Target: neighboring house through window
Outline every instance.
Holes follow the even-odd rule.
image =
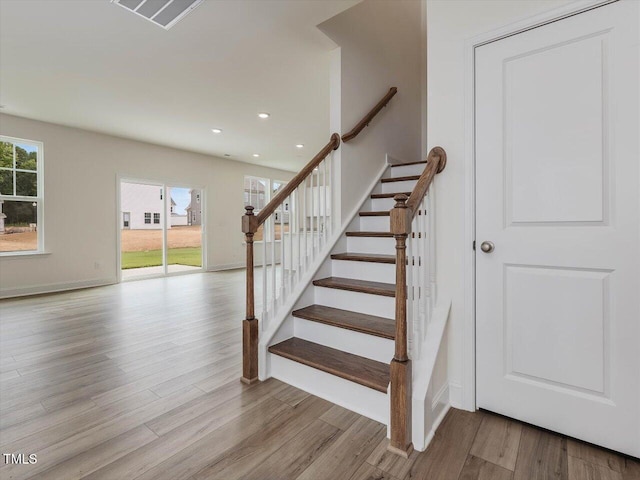
[[[43,186],[43,144],[36,141],[0,136],[0,254],[14,254],[18,252],[43,252],[42,238]]]

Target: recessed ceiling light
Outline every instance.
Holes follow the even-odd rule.
[[[266,112],[260,112],[259,114],[258,112],[258,117],[262,119],[266,119],[270,117],[270,114]]]
[[[255,152],[252,156],[256,158],[258,158],[260,155],[256,153]]]
[[[304,144],[297,144],[295,145],[297,149],[298,147],[299,149],[304,148]]]
[[[218,128],[214,128],[213,127],[212,132],[216,134],[222,133],[222,130]]]

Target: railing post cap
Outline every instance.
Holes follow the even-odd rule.
[[[438,164],[437,173],[441,173],[445,169],[447,161],[447,155],[445,150],[441,146],[437,146],[432,148],[429,152],[428,157],[428,161],[436,160],[434,157],[437,157]]]
[[[254,207],[252,206],[245,206],[246,215],[254,216],[253,215],[255,214],[253,213]]]
[[[406,203],[409,197],[406,195],[402,193],[394,195],[394,201],[395,199],[396,203],[393,208],[407,208],[407,207]]]
[[[339,134],[337,133],[333,133],[331,136],[331,141],[333,142],[334,146],[333,145],[333,150],[337,150],[339,147],[341,142],[341,138]]]

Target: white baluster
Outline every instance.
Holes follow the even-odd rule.
[[[310,224],[309,234],[311,237],[311,250],[310,261],[313,262],[316,258],[314,246],[315,245],[314,228],[313,229],[315,220],[314,216],[315,212],[315,205],[313,193],[313,172],[312,172],[309,179],[309,187],[311,191],[309,193],[309,202],[311,205],[311,212],[309,212],[309,220]]]
[[[323,245],[326,245],[327,239],[327,163],[328,161],[326,157],[322,162],[323,172],[323,185],[322,189],[323,199]]]
[[[321,220],[321,214],[320,210],[321,206],[320,199],[320,171],[319,166],[315,176],[316,178],[316,191],[315,189],[316,197],[316,203],[317,207],[316,212],[317,243],[314,247],[314,260],[319,254],[320,248],[321,228],[322,228],[320,224]]]
[[[330,210],[329,227],[329,232],[330,238],[333,234],[333,230],[335,218],[335,213],[333,209],[334,201],[334,156],[332,152],[328,157],[329,159],[329,206]]]
[[[414,311],[415,299],[415,284],[413,276],[414,272],[413,263],[415,245],[411,234],[408,235],[406,242],[406,249],[407,265],[406,269],[407,289],[407,321],[408,327],[407,331],[408,341],[408,350],[413,358],[417,358],[416,351],[415,319]]]
[[[284,243],[285,245],[284,224],[284,204],[281,204],[280,207],[280,267],[281,274],[280,284],[280,306],[283,302],[285,297],[285,250]]]
[[[272,214],[269,218],[269,223],[270,229],[269,234],[271,242],[271,273],[272,277],[271,288],[272,289],[271,304],[270,308],[272,312],[275,310],[276,302],[276,274],[275,251],[275,216]]]
[[[303,256],[304,268],[305,273],[307,269],[307,244],[308,240],[307,235],[307,178],[303,182],[303,206],[302,210],[303,216],[303,227],[304,245],[301,254]]]
[[[288,206],[288,243],[289,250],[288,261],[289,266],[288,271],[289,280],[288,285],[289,293],[291,293],[293,286],[293,260],[294,262],[293,254],[292,221],[292,198],[291,194],[288,198],[288,205],[285,202],[285,206]]]
[[[267,243],[266,232],[266,223],[263,223],[262,228],[262,286],[262,321],[258,323],[261,325],[261,329],[264,330],[266,326],[265,323],[268,322],[267,315],[268,308],[267,299],[267,251],[266,247]]]

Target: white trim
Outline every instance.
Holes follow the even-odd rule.
[[[33,295],[54,293],[58,292],[81,289],[102,286],[111,285],[117,283],[114,278],[101,278],[103,279],[82,280],[84,281],[45,284],[0,290],[0,299],[19,297]]]
[[[475,48],[552,22],[612,3],[619,0],[579,0],[563,6],[526,18],[513,22],[465,40],[464,52],[465,72],[464,100],[465,108],[465,140],[464,169],[465,181],[464,274],[465,291],[464,296],[462,380],[461,385],[450,384],[451,405],[456,407],[472,411],[476,410],[475,337],[475,254],[471,247],[475,237],[475,108]]]
[[[462,404],[463,400],[463,386],[458,383],[451,382],[449,385],[449,402],[451,407],[459,409],[464,409]]]
[[[210,266],[205,270],[208,272],[212,272],[228,270],[241,269],[245,269],[246,267],[246,263],[244,262],[240,262],[236,263],[220,264]]]
[[[426,450],[430,443],[433,439],[437,430],[452,406],[450,400],[443,403],[444,407],[438,415],[435,420],[431,428],[425,437],[424,444],[422,451]],[[434,412],[437,406],[443,398],[450,396],[449,389],[449,385],[445,384],[441,390],[435,398],[434,396],[434,403],[432,407]]]

